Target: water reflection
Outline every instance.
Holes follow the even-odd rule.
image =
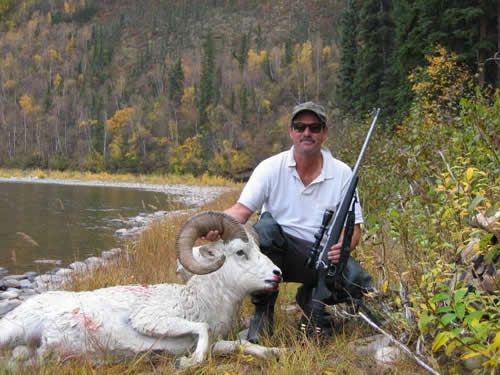
[[[179,204],[175,204],[170,196],[160,193],[113,187],[98,187],[19,183],[0,183],[0,266],[8,269],[11,274],[34,270],[45,270],[48,266],[33,264],[36,259],[60,259],[64,264],[96,254],[103,250],[116,246],[116,239],[113,234],[120,218],[135,216],[142,212],[151,212],[155,210],[170,210],[179,208]]]

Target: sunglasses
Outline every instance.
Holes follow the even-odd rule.
[[[306,128],[309,128],[310,132],[313,133],[319,133],[325,128],[325,124],[321,123],[304,124],[299,122],[294,122],[293,124],[292,122],[292,127],[296,132],[300,133],[304,132]]]

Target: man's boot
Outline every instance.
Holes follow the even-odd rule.
[[[301,285],[297,290],[296,301],[303,313],[299,323],[299,332],[309,337],[320,336],[325,338],[331,336],[333,333],[333,322],[330,315],[325,311],[323,302],[315,308],[319,308],[313,316],[312,311],[313,303],[312,298],[312,286]]]
[[[278,291],[273,293],[261,293],[252,295],[252,302],[255,306],[255,314],[251,319],[248,331],[247,340],[255,344],[259,343],[264,335],[272,336],[273,332],[273,322],[274,306],[278,295]]]

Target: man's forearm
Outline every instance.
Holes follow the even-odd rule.
[[[360,224],[355,224],[353,233],[351,241],[350,250],[353,251],[358,244],[361,238],[362,231],[361,226]]]
[[[253,212],[252,210],[240,203],[236,203],[231,207],[225,210],[224,212],[239,222],[243,224],[245,224],[252,214]]]

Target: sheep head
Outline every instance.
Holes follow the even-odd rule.
[[[226,256],[222,254],[210,263],[202,263],[197,260],[192,251],[193,246],[197,239],[205,235],[212,230],[217,230],[225,242],[238,238],[245,242],[249,242],[248,234],[244,226],[228,215],[222,212],[207,211],[196,215],[187,220],[179,232],[176,240],[177,256],[179,261],[185,269],[194,274],[205,274],[213,272],[220,268],[223,264]]]

